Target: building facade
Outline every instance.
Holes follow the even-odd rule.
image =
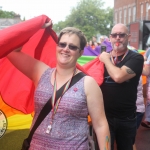
[[[150,47],[150,0],[114,0],[114,17],[113,21],[115,25],[117,23],[122,23],[126,25],[127,26],[129,30],[131,35],[131,39],[129,43],[129,44],[133,46],[137,49],[142,49],[144,50],[148,48],[146,47]]]
[[[150,20],[150,0],[114,0],[114,24],[119,23],[123,23],[127,25],[129,25],[131,23],[144,20]]]
[[[18,23],[22,22],[21,17],[20,19],[20,15],[16,15],[16,16],[13,17],[15,18],[0,18],[0,30],[1,30],[8,27]]]

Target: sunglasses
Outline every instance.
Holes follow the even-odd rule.
[[[59,42],[58,45],[60,48],[65,48],[67,45],[69,49],[75,51],[79,49],[79,50],[81,49],[77,47],[77,46],[69,44],[68,46],[66,43],[63,43]]]
[[[117,38],[118,35],[120,37],[118,38],[123,38],[129,34],[122,33],[116,34],[118,33],[114,33],[109,35],[113,36],[111,37],[113,38]]]

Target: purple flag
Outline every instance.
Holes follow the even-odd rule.
[[[83,55],[88,56],[98,56],[101,52],[101,46],[97,46],[93,49],[92,50],[91,46],[87,46],[84,48],[84,52]],[[110,42],[106,40],[101,44],[106,46],[106,52],[110,52],[112,49],[111,42]]]
[[[106,52],[110,52],[112,49],[111,42],[106,40],[103,40],[105,41],[101,44],[104,45],[106,46]]]
[[[95,49],[92,49],[91,46],[87,46],[84,48],[84,52],[83,55],[88,56],[98,56],[100,53],[100,46],[96,46]]]

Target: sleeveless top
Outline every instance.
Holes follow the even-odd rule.
[[[147,78],[147,98],[146,96],[147,101],[150,101],[150,75],[148,75]],[[148,55],[147,61],[150,61],[150,55]],[[150,50],[149,48],[148,52],[148,54]]]
[[[79,80],[79,81],[66,91],[66,92],[61,99],[56,113],[53,119],[52,129],[51,130],[49,134],[46,133],[46,130],[49,124],[50,124],[51,118],[52,113],[50,112],[39,126],[35,132],[32,139],[29,150],[87,150],[89,149],[88,142],[88,138],[89,130],[87,118],[88,114],[88,111],[86,97],[84,89],[84,76],[83,78]],[[34,97],[35,103],[35,114],[31,128],[35,122],[40,112],[46,103],[52,95],[53,91],[53,86],[50,81],[52,73],[55,69],[48,68],[43,74],[40,79],[37,88],[36,88]]]
[[[145,111],[145,107],[143,93],[143,86],[142,81],[142,77],[141,75],[137,89],[137,96],[136,105],[137,107],[136,112],[139,112],[144,113]]]

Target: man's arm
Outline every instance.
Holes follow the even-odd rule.
[[[108,73],[111,77],[116,83],[121,83],[130,79],[134,77],[135,75],[136,77],[136,74],[133,70],[126,66],[125,65],[120,68],[115,66],[111,61],[110,58],[110,54],[108,53],[103,52],[100,56],[99,58],[101,62],[102,61],[104,63]]]
[[[86,75],[84,84],[85,90],[85,91],[87,98],[87,103],[89,114],[91,118],[95,133],[96,133],[97,138],[100,150],[110,150],[110,134],[108,125],[104,110],[103,97],[100,89],[98,85],[94,79]]]

